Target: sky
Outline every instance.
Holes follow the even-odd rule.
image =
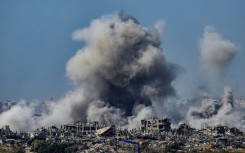
[[[175,81],[174,85],[178,95],[184,98],[188,98],[192,96],[199,84],[206,83],[207,79],[205,74],[201,68],[199,42],[204,30],[205,26],[213,26],[217,32],[223,36],[223,38],[231,41],[239,46],[238,53],[226,72],[222,85],[229,85],[233,88],[235,96],[245,96],[245,59],[245,54],[244,50],[245,44],[245,0],[225,0],[219,1],[207,0],[203,1],[199,0],[175,1],[156,0],[152,2],[145,0],[106,0],[102,1],[90,0],[62,0],[45,1],[37,0],[28,0],[18,1],[0,0],[0,101],[12,100],[17,101],[21,99],[34,100],[39,99],[60,98],[68,91],[73,89],[74,85],[68,78],[66,74],[66,66],[67,62],[84,44],[81,42],[76,42],[72,40],[72,34],[75,30],[87,27],[91,21],[104,15],[115,13],[123,9],[124,14],[134,16],[144,27],[152,27],[157,21],[162,20],[166,23],[163,34],[161,37],[163,51],[166,56],[168,61],[182,66],[184,70]]]

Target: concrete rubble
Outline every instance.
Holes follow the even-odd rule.
[[[171,128],[170,120],[166,118],[159,119],[141,120],[142,126],[138,129],[134,129],[130,130],[126,129],[121,129],[114,125],[101,125],[97,122],[85,123],[77,122],[73,124],[62,125],[60,128],[53,126],[46,128],[43,127],[31,132],[25,132],[21,131],[17,132],[12,132],[9,126],[6,126],[0,129],[0,141],[1,145],[18,147],[24,149],[32,149],[31,145],[34,140],[41,140],[53,144],[63,144],[63,143],[75,145],[78,149],[73,152],[90,153],[96,152],[101,153],[107,152],[111,153],[118,152],[137,152],[139,147],[141,152],[149,153],[150,152],[225,152],[245,152],[245,136],[244,132],[234,127],[229,128],[229,127],[218,125],[214,127],[205,127],[199,130],[192,128],[188,125],[183,123],[176,128]]]

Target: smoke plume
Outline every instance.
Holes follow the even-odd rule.
[[[211,77],[217,79],[222,79],[224,75],[224,73],[227,68],[227,67],[232,61],[237,53],[238,47],[237,45],[233,43],[228,40],[223,39],[222,35],[218,34],[220,33],[215,32],[214,28],[209,26],[206,26],[204,30],[203,36],[200,41],[199,45],[201,53],[201,61],[203,65],[204,69],[209,75]]]
[[[66,67],[67,75],[74,83],[76,87],[58,100],[45,103],[46,111],[38,111],[41,116],[33,117],[36,112],[31,103],[30,105],[24,101],[20,102],[9,110],[0,114],[0,126],[9,125],[14,130],[33,130],[37,128],[70,123],[77,121],[87,122],[88,121],[97,121],[103,124],[115,124],[122,127],[132,128],[139,127],[141,119],[166,115],[172,119],[173,123],[177,125],[180,122],[186,120],[192,127],[199,128],[206,124],[213,125],[221,124],[231,126],[235,125],[244,129],[244,124],[240,123],[243,110],[234,106],[233,102],[232,91],[230,87],[225,88],[223,98],[216,100],[208,99],[206,90],[200,94],[204,99],[200,107],[198,107],[196,102],[190,100],[173,102],[171,98],[175,96],[175,90],[173,87],[173,83],[182,68],[178,65],[167,62],[166,58],[161,48],[160,36],[163,32],[164,22],[162,21],[157,22],[153,28],[148,28],[144,27],[133,17],[125,17],[122,14],[118,15],[109,15],[93,20],[87,28],[76,30],[72,35],[72,39],[76,41],[82,41],[84,45],[68,62]],[[222,76],[225,70],[236,54],[237,50],[237,46],[231,42],[223,39],[223,37],[209,27],[206,27],[202,38],[200,42],[201,57],[205,70],[213,75]]]
[[[175,91],[172,84],[175,79],[179,69],[178,65],[168,63],[160,47],[160,34],[164,31],[160,28],[164,26],[164,22],[158,22],[153,29],[149,29],[140,25],[138,21],[132,17],[125,17],[122,14],[118,15],[108,15],[92,21],[90,27],[75,31],[72,36],[72,40],[83,41],[85,45],[67,62],[67,76],[77,85],[77,89],[70,91],[62,98],[54,102],[50,102],[48,108],[48,113],[41,113],[42,116],[36,120],[32,120],[32,116],[34,112],[29,106],[20,106],[19,104],[14,108],[0,115],[0,125],[9,124],[12,129],[19,130],[19,129],[26,130],[34,129],[38,126],[48,126],[69,123],[79,120],[84,122],[89,121],[99,121],[100,123],[111,124],[127,125],[132,128],[136,125],[132,122],[147,117],[155,116],[152,105],[157,106],[163,105],[165,99],[175,95]],[[17,109],[19,113],[26,115],[17,119],[18,114],[13,109]],[[153,98],[160,100],[152,101]]]
[[[223,125],[231,127],[235,126],[244,129],[245,127],[244,123],[242,123],[242,119],[241,119],[244,114],[244,110],[242,110],[239,108],[234,108],[233,100],[232,91],[231,87],[225,87],[224,90],[224,94],[222,98],[218,100],[208,99],[204,99],[202,102],[201,107],[191,107],[187,114],[186,120],[192,127],[200,129],[207,125],[210,126],[216,126],[220,124]]]
[[[80,30],[74,32],[73,37],[74,40],[81,40],[85,42],[86,46],[79,50],[75,56],[68,62],[67,67],[68,76],[75,82],[81,84],[87,88],[98,93],[98,98],[109,106],[118,108],[127,116],[133,115],[133,108],[138,105],[142,104],[146,106],[151,106],[152,104],[151,97],[157,97],[166,98],[175,94],[172,84],[179,66],[167,63],[165,56],[164,56],[160,47],[160,42],[158,34],[159,29],[157,29],[152,33],[146,28],[139,25],[137,20],[131,17],[127,18],[120,16],[105,16],[100,19],[96,20],[91,23],[90,27]]]
[[[215,126],[220,124],[232,127],[234,125],[240,128],[244,129],[244,125],[241,121],[241,116],[243,116],[243,110],[240,108],[234,108],[234,102],[232,94],[232,90],[231,87],[224,87],[224,94],[222,98],[218,99],[212,99],[207,97],[211,94],[207,92],[202,97],[200,106],[191,106],[187,113],[186,117],[186,121],[193,127],[199,129],[204,127],[202,126]],[[199,45],[201,53],[201,60],[204,69],[207,73],[209,77],[210,84],[212,92],[216,92],[217,95],[217,90],[221,84],[222,79],[224,78],[225,72],[227,68],[232,61],[236,55],[238,48],[238,46],[228,40],[223,39],[221,35],[215,31],[213,27],[209,26],[205,27],[202,39],[200,41]]]
[[[10,128],[14,130],[14,131],[21,130],[26,130],[28,126],[29,127],[37,128],[37,125],[36,127],[35,123],[36,122],[33,117],[31,117],[33,114],[33,112],[31,108],[27,106],[25,101],[23,100],[21,101],[20,101],[18,105],[12,107],[11,109],[0,114],[0,127],[4,126],[5,125],[10,125]]]

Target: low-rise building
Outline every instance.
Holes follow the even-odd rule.
[[[165,132],[163,131],[167,132],[171,130],[171,124],[168,118],[162,118],[158,119],[152,118],[153,119],[141,120],[141,131],[145,133],[150,133],[161,132]]]
[[[77,136],[90,135],[94,134],[95,131],[101,128],[102,127],[100,127],[98,122],[83,123],[79,121],[73,124],[69,124],[63,125],[61,127],[61,132],[64,133],[68,133],[68,132],[73,134]]]

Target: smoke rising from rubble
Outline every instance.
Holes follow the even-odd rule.
[[[11,109],[0,114],[0,127],[4,126],[5,125],[10,125],[12,130],[13,128],[15,131],[20,130],[26,130],[28,126],[29,127],[37,128],[37,126],[35,126],[35,120],[31,117],[33,114],[32,109],[25,104],[27,103],[23,100],[21,100],[18,105],[12,107]]]
[[[160,35],[163,34],[163,30],[165,23],[162,21],[157,22],[152,29],[144,28],[134,17],[125,17],[121,14],[119,15],[108,15],[92,21],[90,27],[75,31],[72,35],[72,39],[76,41],[83,41],[85,45],[68,61],[66,69],[68,77],[76,84],[76,88],[68,93],[63,97],[56,101],[49,101],[47,111],[41,112],[41,117],[33,118],[34,110],[32,106],[24,102],[20,102],[9,110],[0,114],[0,126],[9,125],[14,130],[33,130],[39,127],[65,124],[77,121],[87,122],[92,121],[98,121],[103,124],[115,124],[123,127],[132,128],[139,127],[141,119],[156,117],[161,117],[165,115],[175,124],[186,121],[193,127],[197,128],[201,128],[205,125],[215,125],[220,124],[240,127],[245,129],[243,124],[240,123],[240,119],[242,110],[234,107],[233,102],[232,91],[230,87],[226,87],[224,91],[224,97],[220,100],[207,99],[209,93],[204,87],[200,93],[202,100],[201,107],[198,107],[197,99],[191,101],[187,104],[182,103],[169,98],[175,96],[175,90],[172,84],[178,74],[182,68],[176,64],[168,63],[164,54],[160,46]],[[201,56],[202,62],[205,69],[210,75],[221,77],[229,64],[235,56],[237,51],[236,45],[227,40],[223,40],[222,36],[217,33],[208,27],[206,27],[202,38],[200,42]]]
[[[101,102],[90,103],[89,107],[92,107],[99,112],[94,113],[89,112],[89,118],[98,118],[98,113],[102,110],[110,109],[107,111],[101,111],[104,113],[109,111],[122,117],[125,116],[133,116],[133,108],[138,105],[151,106],[152,102],[151,98],[155,97],[166,98],[175,94],[175,91],[172,85],[172,83],[175,78],[179,68],[177,65],[167,63],[165,56],[164,56],[160,47],[159,33],[162,33],[161,28],[165,24],[159,21],[156,25],[157,29],[152,32],[146,28],[141,26],[135,18],[131,17],[126,18],[122,16],[105,16],[100,19],[92,21],[90,27],[80,30],[75,31],[73,35],[73,39],[78,41],[83,40],[86,44],[86,46],[78,51],[76,55],[68,62],[67,67],[68,76],[75,82],[84,86],[97,93],[99,97],[97,97]],[[118,122],[118,117],[114,117]],[[107,120],[110,115],[108,115]]]
[[[242,119],[241,119],[244,114],[244,110],[243,110],[239,108],[234,108],[234,104],[231,87],[227,86],[224,89],[224,94],[222,98],[218,100],[208,99],[203,99],[202,102],[201,107],[191,107],[187,114],[187,120],[188,124],[195,128],[199,129],[204,127],[205,126],[215,126],[220,124],[223,125],[231,127],[235,126],[241,128],[239,129],[243,129],[245,128],[245,124],[243,122],[242,124]]]
[[[178,65],[168,63],[160,47],[160,36],[163,32],[164,22],[160,21],[155,24],[155,28],[149,29],[140,25],[138,21],[132,17],[125,17],[122,14],[118,15],[108,15],[92,21],[90,27],[75,31],[72,36],[73,40],[85,42],[85,46],[79,50],[67,63],[67,76],[79,87],[73,91],[68,92],[65,97],[55,102],[49,103],[48,113],[43,113],[41,118],[30,123],[32,116],[33,110],[27,107],[21,107],[17,104],[16,108],[20,108],[21,114],[27,114],[19,120],[29,123],[25,125],[11,124],[18,119],[13,117],[7,120],[9,116],[19,116],[15,113],[12,113],[12,110],[0,115],[1,118],[6,117],[5,122],[1,121],[0,125],[9,124],[14,129],[32,129],[38,126],[46,126],[69,123],[79,120],[84,121],[97,121],[108,124],[120,124],[125,126],[129,122],[129,127],[134,126],[133,120],[154,116],[154,111],[152,111],[152,104],[159,106],[163,105],[164,99],[175,95],[175,91],[172,84],[175,79],[180,68]],[[157,97],[160,101],[151,101],[153,97]]]
[[[196,99],[197,103],[201,100],[201,106],[190,106],[185,119],[192,127],[200,129],[207,125],[210,126],[215,126],[219,124],[229,126],[235,126],[244,129],[245,127],[244,122],[243,124],[241,118],[244,114],[241,112],[245,111],[240,108],[234,108],[234,102],[232,94],[232,90],[231,87],[227,86],[224,89],[224,94],[222,98],[218,99],[212,99],[208,98],[214,91],[217,95],[217,90],[221,84],[221,82],[225,75],[225,71],[236,55],[237,54],[238,46],[228,40],[223,39],[222,35],[216,32],[213,27],[206,26],[204,30],[203,36],[199,43],[200,47],[201,55],[201,59],[202,65],[205,71],[208,75],[210,83],[208,88],[212,90],[211,94],[207,89],[207,85],[203,86],[205,90],[200,90],[206,92],[201,92],[200,98]]]

